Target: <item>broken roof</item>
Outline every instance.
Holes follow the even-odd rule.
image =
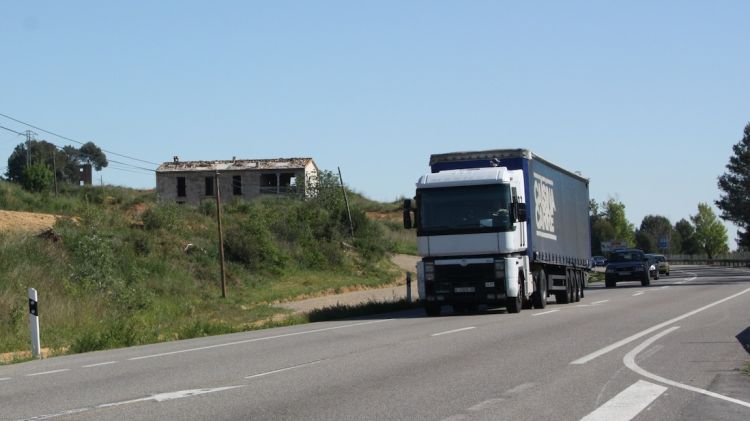
[[[317,170],[317,167],[311,158],[279,158],[275,159],[245,159],[202,161],[183,161],[165,162],[158,167],[157,172],[176,172],[195,171],[258,170],[291,169],[304,169],[311,161]]]

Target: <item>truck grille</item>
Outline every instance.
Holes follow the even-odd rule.
[[[494,280],[494,264],[470,264],[464,267],[457,265],[435,265],[435,277],[437,282],[454,284],[459,283],[476,283]]]

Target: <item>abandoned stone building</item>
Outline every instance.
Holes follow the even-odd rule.
[[[156,171],[156,180],[157,190],[160,200],[181,203],[198,204],[203,200],[215,197],[215,177],[218,170],[221,200],[227,201],[233,198],[252,199],[261,195],[279,195],[295,191],[304,192],[306,187],[314,184],[317,180],[318,168],[312,158],[246,159],[240,159],[209,161],[180,161],[176,155],[173,161],[163,163]],[[302,181],[302,186],[296,185]]]

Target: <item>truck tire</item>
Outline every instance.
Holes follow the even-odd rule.
[[[532,303],[534,308],[539,309],[545,309],[547,302],[547,282],[546,275],[543,269],[540,269],[535,278],[535,291],[532,295]]]
[[[577,272],[573,272],[574,286],[574,298],[573,302],[579,302],[581,298],[581,291],[582,285],[581,287],[580,279]]]
[[[439,304],[430,303],[426,303],[424,306],[425,312],[428,317],[435,317],[440,316],[441,312],[441,307],[443,307]]]
[[[520,313],[523,307],[523,299],[524,293],[522,281],[522,277],[519,277],[519,285],[517,297],[506,297],[506,309],[508,313]]]
[[[580,297],[583,298],[584,298],[584,291],[586,288],[586,283],[587,285],[586,279],[587,273],[581,270],[580,275],[581,286],[580,291]]]

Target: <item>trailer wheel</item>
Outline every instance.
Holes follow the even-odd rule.
[[[581,282],[580,297],[583,298],[584,298],[584,290],[586,289],[587,281],[586,282],[587,273],[583,271],[580,272]]]
[[[532,295],[532,303],[534,308],[541,309],[545,309],[547,302],[547,282],[546,275],[543,269],[540,269],[535,278],[535,291]]]
[[[435,317],[440,316],[441,312],[441,307],[443,307],[439,304],[427,303],[424,306],[425,311],[428,317]]]
[[[579,302],[581,298],[581,285],[579,276],[578,272],[574,271],[572,274],[574,282],[573,281],[574,289],[574,298],[573,302]]]

